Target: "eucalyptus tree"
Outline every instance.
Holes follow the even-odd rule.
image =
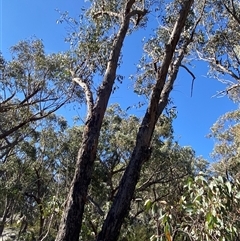
[[[136,188],[131,204],[131,209],[123,223],[123,227],[120,236],[120,240],[137,240],[141,238],[144,240],[138,233],[141,229],[141,234],[150,238],[154,233],[154,224],[148,222],[150,217],[145,212],[145,208],[144,203],[150,199],[152,203],[157,203],[164,200],[172,204],[179,200],[182,193],[184,182],[189,177],[193,177],[196,160],[193,150],[188,147],[181,147],[174,141],[173,134],[172,123],[175,113],[162,115],[157,123],[152,142],[153,150],[150,160],[143,165],[142,173]],[[134,147],[135,137],[141,122],[141,118],[131,115],[120,109],[119,105],[111,105],[106,111],[99,139],[98,149],[91,183],[89,187],[82,228],[80,235],[80,239],[87,240],[94,240],[97,236],[106,215],[114,199],[119,187],[119,182],[128,164],[132,150]]]
[[[133,0],[127,1],[112,2],[108,1],[93,1],[91,7],[88,12],[88,18],[91,24],[78,35],[80,39],[76,47],[79,51],[76,52],[76,60],[73,64],[72,74],[73,80],[77,83],[84,89],[85,93],[88,110],[85,125],[82,143],[77,160],[75,173],[66,203],[59,230],[56,240],[68,240],[75,241],[79,239],[79,235],[81,228],[82,219],[86,200],[88,187],[91,180],[94,161],[96,156],[98,140],[103,119],[112,90],[116,76],[116,70],[118,66],[121,55],[121,51],[126,34],[146,15],[147,11],[144,6],[143,2],[136,2]],[[91,86],[92,79],[91,78],[94,72],[103,75],[103,79],[95,94],[93,92],[93,86]],[[87,74],[78,73],[82,70]]]
[[[214,138],[216,142],[213,152],[213,156],[217,163],[213,164],[213,168],[218,174],[228,176],[229,179],[235,178],[239,171],[238,163],[239,149],[238,131],[239,127],[239,112],[240,74],[239,70],[240,62],[240,45],[239,41],[240,33],[240,14],[239,16],[240,6],[239,1],[232,1],[221,0],[217,1],[208,1],[206,8],[209,14],[205,14],[201,25],[202,33],[201,37],[195,46],[195,51],[198,59],[205,61],[209,64],[209,76],[216,79],[225,85],[224,90],[219,90],[216,96],[223,96],[227,95],[232,101],[236,103],[236,110],[226,113],[218,119],[211,129],[210,136]]]
[[[240,233],[240,224],[238,214],[240,194],[239,190],[239,181],[236,179],[233,183],[225,177],[219,176],[210,176],[201,171],[198,175],[190,176],[186,178],[181,186],[182,190],[173,198],[162,197],[158,202],[153,202],[152,197],[145,201],[144,206],[144,215],[148,218],[146,223],[148,223],[148,232],[152,233],[150,240],[170,240],[177,241],[183,240],[187,241],[196,240],[202,241],[203,240],[238,240]]]
[[[31,229],[31,236],[39,240],[43,239],[47,235],[49,239],[53,233],[48,231],[58,214],[55,210],[59,207],[62,193],[61,189],[65,190],[66,183],[60,179],[60,165],[62,170],[62,157],[64,154],[63,142],[65,135],[66,123],[62,118],[58,118],[53,114],[46,117],[38,127],[40,129],[32,131],[30,135],[13,148],[6,162],[0,164],[0,186],[1,194],[0,201],[1,207],[0,214],[2,218],[0,227],[2,232],[6,221],[6,217],[13,220],[13,225],[19,226],[19,238],[27,239]],[[71,153],[69,150],[68,155],[69,161],[71,158]]]
[[[196,46],[197,57],[201,60],[208,62],[210,67],[209,75],[215,78],[226,85],[226,89],[217,93],[220,95],[226,94],[235,101],[239,101],[239,96],[240,80],[239,69],[240,47],[239,43],[240,29],[239,25],[240,21],[240,14],[239,16],[240,6],[239,1],[217,0],[219,1],[208,1],[208,4],[206,8],[209,14],[205,14],[202,23],[202,34]]]
[[[226,113],[220,117],[214,124],[211,129],[211,134],[210,132],[209,137],[213,138],[215,142],[214,148],[212,154],[212,158],[213,156],[215,162],[211,165],[214,173],[218,175],[225,176],[230,181],[235,181],[239,178],[240,172],[239,164],[240,146],[239,134],[240,126],[240,114],[239,109]]]
[[[161,226],[165,231],[165,235],[173,240],[223,240],[221,241],[230,240],[238,240],[240,233],[240,224],[238,214],[240,194],[239,189],[239,181],[237,181],[233,184],[225,178],[220,176],[216,177],[206,178],[203,173],[193,178],[189,178],[184,187],[184,193],[175,208],[170,208],[166,205],[162,205],[158,210],[162,215],[162,221]]]
[[[80,230],[86,231],[86,224],[82,225],[83,218],[89,222],[96,240],[117,240],[125,218],[137,217],[144,206],[135,195],[145,198],[150,194],[154,200],[147,201],[145,206],[157,206],[166,194],[168,214],[172,204],[177,202],[173,194],[175,186],[178,190],[178,195],[182,193],[182,182],[186,176],[192,174],[191,163],[194,159],[191,148],[181,148],[170,139],[163,142],[161,138],[165,135],[171,136],[171,131],[163,114],[165,109],[170,103],[170,94],[180,69],[187,71],[194,80],[195,76],[186,65],[195,52],[197,57],[210,63],[210,74],[229,85],[225,91],[235,100],[239,100],[239,12],[239,3],[234,1],[207,1],[181,0],[161,2],[130,0],[113,1],[103,0],[98,1],[92,0],[91,5],[80,17],[79,22],[63,13],[61,21],[65,20],[77,29],[68,36],[72,49],[68,54],[45,55],[41,41],[28,42],[24,41],[13,47],[14,59],[8,62],[1,58],[0,65],[2,91],[0,109],[2,113],[0,121],[0,153],[4,161],[1,168],[12,163],[21,164],[21,156],[28,163],[32,160],[41,160],[25,168],[29,171],[29,182],[24,183],[28,190],[23,189],[25,198],[32,201],[28,207],[32,210],[38,209],[39,239],[44,238],[45,224],[46,219],[42,212],[52,194],[46,185],[52,180],[52,185],[63,185],[63,194],[69,188],[56,239],[58,241],[68,240],[75,241],[79,240]],[[109,99],[114,87],[115,79],[122,80],[116,71],[122,60],[122,48],[127,34],[134,34],[134,31],[146,26],[148,16],[159,9],[159,25],[153,35],[143,46],[143,56],[140,61],[137,75],[133,77],[135,84],[135,91],[146,96],[149,103],[141,123],[137,117],[123,117],[123,112],[116,116],[111,109],[104,120]],[[55,140],[61,145],[60,152],[55,152],[57,143],[49,141],[48,146],[44,146],[44,158],[41,144],[34,144],[33,140],[39,138],[37,129],[39,120],[48,117],[68,101],[73,94],[81,101],[84,93],[87,107],[87,114],[84,126],[78,128],[74,127],[70,132],[75,137],[64,143],[54,135]],[[6,167],[1,178],[15,178],[11,190],[15,190],[15,186],[22,177],[20,172],[13,174]],[[84,209],[92,212],[92,206],[102,218],[96,225],[86,214],[84,218]],[[168,221],[169,216],[166,216],[162,235],[168,240],[172,239]],[[238,130],[238,125],[223,137],[238,144],[238,138],[231,136],[233,131]],[[81,146],[76,156],[76,145],[72,145],[74,140]],[[9,201],[6,197],[6,209],[8,213]],[[160,235],[159,223],[157,223],[157,236]],[[76,158],[75,171],[72,167],[74,158]],[[64,158],[72,163],[70,169]],[[58,182],[53,178],[58,171]],[[230,81],[221,78],[230,75]],[[108,199],[108,205],[104,206],[106,195]],[[132,127],[131,131],[126,128],[127,123]],[[140,175],[141,171],[151,176]],[[116,123],[114,127],[110,126],[110,122]],[[166,187],[163,182],[172,183]],[[90,216],[96,218],[96,212]],[[47,134],[55,133],[50,130]],[[6,190],[2,184],[1,189]],[[129,213],[131,207],[134,211]],[[8,197],[8,192],[3,194]],[[101,83],[97,83],[101,77]]]
[[[191,10],[194,1],[183,1],[170,4],[170,9],[179,13],[169,20],[169,30],[168,37],[159,40],[159,49],[162,50],[162,58],[156,59],[152,59],[151,52],[149,57],[153,63],[146,69],[151,72],[148,76],[150,80],[155,80],[152,86],[152,89],[148,107],[141,123],[136,139],[136,143],[130,158],[129,163],[121,180],[117,194],[109,211],[97,240],[116,240],[119,234],[122,223],[128,212],[135,188],[140,176],[140,173],[143,163],[149,160],[152,151],[151,142],[156,123],[159,117],[163,112],[169,101],[169,95],[173,87],[173,84],[177,76],[180,66],[195,35],[197,26],[202,16],[204,5],[204,1],[200,6],[200,11],[193,14]],[[144,68],[142,74],[146,73]],[[186,30],[187,34],[183,34]]]
[[[66,129],[66,122],[60,117],[50,115],[42,121],[39,131],[35,130],[35,135],[21,142],[15,148],[15,155],[11,155],[6,162],[2,164],[0,169],[2,174],[0,183],[2,195],[0,199],[1,207],[8,206],[3,204],[9,198],[13,199],[8,217],[14,217],[17,213],[21,215],[19,220],[13,222],[13,225],[19,225],[19,239],[53,240],[56,233],[64,199],[70,187],[70,181],[74,174],[74,167],[77,156],[78,144],[81,140],[82,131],[84,126],[76,126]],[[154,224],[148,222],[150,216],[145,213],[144,203],[150,198],[154,204],[164,199],[171,203],[181,195],[181,188],[183,180],[193,174],[194,154],[190,148],[183,148],[173,141],[172,121],[176,114],[172,113],[160,117],[157,124],[152,143],[154,147],[150,162],[145,163],[131,206],[131,211],[124,222],[120,239],[129,238],[136,240],[140,238],[139,231],[148,238],[154,234]],[[108,107],[102,126],[96,160],[91,183],[88,192],[84,218],[81,233],[81,240],[91,240],[95,239],[118,189],[120,179],[128,163],[131,152],[134,147],[134,139],[141,122],[140,118],[133,116],[129,116],[116,105]]]
[[[56,240],[78,240],[87,194],[88,187],[92,177],[93,165],[96,157],[98,141],[104,115],[116,76],[116,70],[120,61],[122,47],[126,34],[139,27],[139,23],[150,10],[150,6],[144,5],[145,1],[126,0],[117,2],[101,1],[93,1],[85,17],[79,25],[79,33],[74,33],[77,38],[71,72],[73,81],[79,84],[84,90],[88,109],[81,147],[78,155],[75,172],[67,200]],[[163,15],[164,23],[166,28],[160,28],[160,35],[156,49],[149,50],[147,57],[148,62],[143,69],[143,74],[147,74],[147,78],[152,81],[149,104],[142,122],[136,135],[134,147],[130,156],[128,165],[122,178],[116,195],[97,239],[102,240],[116,240],[119,234],[122,223],[128,212],[140,174],[143,163],[149,160],[152,151],[151,142],[155,126],[159,117],[169,102],[169,96],[183,60],[187,54],[196,34],[197,26],[201,19],[205,2],[194,5],[196,11],[192,10],[194,0],[187,1],[174,1],[169,4],[164,3],[166,16]],[[101,75],[103,79],[97,90],[93,84],[93,75]],[[84,20],[88,27],[82,28]],[[154,50],[159,50],[156,58]]]
[[[0,97],[0,110],[1,114],[0,121],[0,157],[3,162],[11,153],[12,148],[21,141],[25,139],[27,135],[37,128],[39,121],[56,111],[71,99],[74,95],[81,101],[81,92],[71,81],[70,75],[68,71],[70,63],[68,54],[45,54],[43,44],[40,40],[35,39],[28,41],[21,41],[11,48],[12,56],[12,60],[6,61],[1,55],[0,64],[0,76],[1,80],[0,85],[1,92]]]
[[[0,96],[0,165],[1,173],[0,177],[1,187],[1,202],[2,206],[1,210],[2,220],[0,224],[0,234],[3,230],[4,226],[7,217],[11,212],[16,211],[17,202],[21,202],[21,178],[25,169],[23,150],[31,157],[34,153],[34,149],[29,145],[29,141],[37,141],[38,131],[35,130],[40,128],[40,122],[51,115],[74,97],[81,103],[82,91],[72,83],[68,70],[70,63],[68,54],[45,54],[42,41],[35,39],[28,41],[21,41],[11,48],[12,57],[10,61],[6,61],[1,54],[0,61],[0,87],[1,91]]]

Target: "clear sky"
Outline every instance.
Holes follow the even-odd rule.
[[[210,161],[209,154],[213,147],[213,141],[206,138],[211,126],[217,119],[221,115],[228,111],[236,109],[236,106],[227,97],[221,98],[213,97],[217,91],[224,89],[224,85],[206,77],[207,73],[207,64],[195,63],[196,66],[192,70],[196,77],[194,84],[193,96],[190,97],[192,77],[183,69],[180,73],[176,82],[171,96],[178,111],[178,116],[174,123],[175,138],[182,145],[191,146],[196,151],[197,155],[202,155]],[[84,2],[80,0],[43,0],[39,1],[35,0],[0,0],[0,49],[5,58],[9,58],[9,48],[21,40],[25,40],[34,36],[43,40],[46,52],[57,52],[69,49],[69,45],[63,41],[66,36],[66,30],[64,26],[55,22],[59,19],[59,13],[55,10],[68,11],[72,17],[77,17]],[[135,33],[126,39],[124,46],[123,56],[123,65],[119,71],[119,73],[126,76],[124,82],[111,98],[111,102],[119,102],[123,109],[135,103],[136,104],[144,99],[133,94],[132,88],[133,84],[129,79],[128,76],[135,73],[138,60],[141,56],[142,37],[150,35],[150,30],[143,30]],[[144,108],[140,110],[132,108],[128,112],[139,115],[144,115]],[[155,18],[152,17],[149,24],[154,24]]]

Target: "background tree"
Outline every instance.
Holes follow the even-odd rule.
[[[27,137],[27,135],[37,128],[39,122],[38,121],[53,113],[75,96],[81,103],[81,91],[71,82],[70,73],[66,71],[69,69],[70,63],[68,54],[56,54],[46,55],[44,52],[44,47],[41,41],[36,39],[29,41],[22,41],[11,48],[12,54],[12,61],[6,61],[1,56],[0,63],[0,76],[1,80],[0,87],[2,91],[0,97],[0,110],[2,114],[0,118],[0,156],[2,161],[9,155],[11,155],[11,150],[14,146]]]
[[[216,122],[211,129],[210,137],[214,138],[216,142],[214,148],[213,152],[212,154],[216,162],[212,164],[213,171],[219,175],[224,176],[230,180],[228,181],[236,181],[239,176],[239,150],[240,146],[239,137],[239,127],[240,129],[239,120],[239,110],[234,110],[236,111],[229,112],[219,118]]]
[[[61,118],[56,118],[52,113],[38,126],[39,130],[32,131],[30,135],[19,143],[11,150],[11,155],[7,157],[5,162],[1,164],[0,168],[1,172],[0,181],[2,194],[0,200],[3,208],[1,209],[2,219],[2,232],[6,222],[6,218],[14,220],[13,224],[19,226],[19,238],[27,238],[31,230],[31,237],[41,240],[47,234],[50,239],[52,234],[47,231],[52,222],[53,217],[58,215],[53,211],[61,206],[57,199],[61,196],[60,190],[61,184],[59,168],[63,149],[59,150],[57,145],[62,143],[61,139],[64,135],[62,133],[66,127],[66,122]],[[15,218],[20,219],[15,223]]]
[[[140,180],[131,205],[131,211],[124,222],[120,239],[140,238],[137,232],[141,229],[146,233],[146,237],[150,237],[154,232],[152,226],[149,225],[148,218],[144,213],[144,203],[150,196],[153,202],[157,202],[163,198],[171,200],[180,198],[182,191],[181,185],[185,178],[193,175],[196,160],[193,151],[189,148],[183,148],[173,141],[172,130],[172,117],[163,116],[157,124],[153,140],[154,150],[150,162],[145,163],[143,167],[142,179]],[[141,122],[141,120],[135,116],[129,116],[116,105],[108,107],[103,123],[99,140],[99,145],[92,180],[89,188],[86,205],[86,213],[84,216],[81,234],[81,239],[94,240],[101,229],[101,226],[119,187],[119,181],[129,162],[129,157],[134,146],[134,140],[137,129]],[[152,230],[147,232],[147,227]],[[164,172],[160,171],[164,167]]]
[[[54,240],[57,230],[65,196],[68,192],[74,172],[75,162],[78,150],[78,144],[81,140],[81,136],[84,126],[67,128],[66,121],[61,117],[51,115],[41,122],[41,126],[34,136],[29,137],[17,145],[12,153],[1,166],[1,204],[1,215],[5,212],[8,218],[4,224],[11,227],[17,227],[19,239],[26,240]],[[150,161],[144,165],[144,169],[131,205],[131,211],[124,223],[120,239],[131,238],[136,240],[140,237],[138,233],[140,229],[148,238],[155,232],[154,225],[147,228],[149,217],[144,212],[144,202],[151,197],[153,203],[158,202],[163,198],[167,200],[177,199],[182,191],[181,184],[185,178],[192,175],[195,159],[193,151],[188,148],[183,148],[173,141],[172,118],[176,115],[163,116],[157,124],[153,140],[154,150]],[[134,146],[134,139],[141,120],[135,116],[129,116],[116,105],[112,105],[106,112],[101,132],[99,146],[91,183],[88,193],[86,205],[86,211],[81,232],[81,239],[94,240],[100,230],[106,215],[119,187],[119,180],[129,162],[129,157]],[[3,208],[10,204],[8,212]],[[159,171],[164,167],[164,172]],[[11,225],[8,220],[12,219]]]
[[[215,78],[226,85],[226,90],[222,91],[219,91],[218,95],[222,95],[226,94],[235,101],[239,101],[239,82],[240,78],[239,73],[239,41],[240,27],[239,29],[240,17],[239,12],[240,6],[238,1],[231,1],[222,0],[218,1],[209,1],[206,7],[207,14],[204,15],[202,26],[202,34],[196,46],[196,52],[199,59],[209,62],[210,67],[209,76]]]
[[[234,102],[238,105],[239,103],[239,82],[240,78],[239,71],[239,41],[240,27],[239,29],[240,17],[239,12],[240,6],[238,1],[209,1],[206,9],[209,14],[204,16],[202,24],[203,32],[201,39],[197,42],[196,51],[198,58],[208,62],[210,67],[209,72],[209,76],[214,78],[226,85],[225,89],[218,92],[217,95],[222,96],[226,95]],[[216,142],[213,153],[213,156],[216,162],[212,165],[213,169],[216,173],[229,178],[229,180],[236,179],[239,171],[238,165],[239,147],[238,132],[239,134],[239,109],[237,106],[237,109],[229,112],[220,117],[212,127],[210,136],[214,138]]]

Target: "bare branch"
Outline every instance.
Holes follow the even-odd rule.
[[[153,204],[157,202],[162,200],[163,198],[167,197],[170,193],[171,192],[167,192],[167,193],[159,197],[154,199],[152,202]],[[133,218],[136,218],[137,216],[145,211],[145,209],[143,209],[139,210],[134,216],[133,214]]]
[[[29,100],[35,95],[43,88],[39,87],[37,88],[30,94],[22,101],[21,102],[19,105],[23,105],[25,102],[29,102],[27,101]]]
[[[189,68],[182,64],[179,65],[184,68],[192,77],[193,79],[192,78],[191,91],[191,98],[193,93],[193,88],[195,77],[195,75],[188,69]]]
[[[78,77],[74,77],[73,80],[75,82],[80,86],[81,86],[85,93],[86,100],[88,108],[87,114],[88,112],[87,120],[91,115],[92,117],[93,105],[94,107],[93,95],[88,82],[83,80],[82,79]]]
[[[210,62],[212,66],[213,65],[214,66],[221,71],[227,74],[228,74],[235,79],[239,81],[240,81],[240,78],[232,71],[223,66],[220,62],[217,62],[213,63],[215,62]]]
[[[161,113],[165,106],[164,103],[166,103],[166,102],[171,91],[173,87],[173,85],[177,77],[178,71],[186,52],[189,45],[193,40],[193,37],[195,33],[197,26],[202,18],[205,6],[205,4],[204,4],[201,12],[199,17],[195,23],[192,29],[191,36],[190,38],[186,39],[183,45],[178,51],[178,56],[177,56],[175,61],[171,63],[171,65],[170,67],[172,68],[168,76],[166,83],[164,84],[164,88],[161,94],[161,98],[159,102],[158,108],[158,112]],[[168,51],[168,46],[166,46],[166,54]],[[171,39],[173,37],[170,37],[170,41]],[[162,71],[162,66],[160,70]],[[177,25],[175,25],[174,30],[176,26]]]
[[[191,36],[189,41],[192,41],[197,27],[199,24],[203,16],[205,7],[206,5],[206,0],[204,0],[203,5],[201,6],[203,6],[200,12],[200,16],[199,17],[195,23],[192,29]]]
[[[166,179],[166,178],[168,174],[167,172],[163,177],[156,179],[151,181],[150,178],[138,188],[135,190],[139,191],[143,191],[147,188],[153,185],[158,184],[163,184],[171,182],[174,180],[182,179],[183,178],[187,176],[189,174],[187,173],[183,174],[178,176],[179,175],[173,175],[172,178],[170,178]],[[153,175],[156,174],[155,172]]]
[[[41,111],[37,113],[32,115],[28,118],[12,128],[6,131],[5,131],[1,134],[0,135],[0,139],[6,138],[5,137],[10,135],[16,131],[24,126],[25,126],[29,123],[37,121],[42,119],[48,116],[53,113],[57,110],[61,108],[66,102],[67,100],[57,106],[51,110],[49,111],[44,113],[44,110],[48,108],[46,107]]]

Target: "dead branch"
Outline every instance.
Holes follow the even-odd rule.
[[[86,101],[87,103],[88,109],[87,114],[88,112],[88,117],[91,116],[92,116],[92,112],[94,104],[92,91],[91,90],[88,82],[83,80],[82,79],[78,77],[74,77],[73,80],[75,82],[84,90],[85,94]]]
[[[189,68],[182,64],[179,65],[184,68],[192,77],[191,92],[191,96],[192,98],[193,91],[193,87],[195,78],[196,78],[194,74],[189,70]]]

